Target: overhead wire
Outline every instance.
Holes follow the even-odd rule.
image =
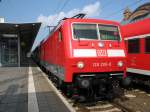
[[[59,8],[57,7],[54,13],[58,13],[62,11],[66,6],[69,2],[71,0],[65,0],[65,1],[62,6],[61,8],[57,9]],[[51,25],[54,21],[58,19],[58,16],[56,16],[52,22],[51,21],[49,25]],[[58,11],[56,10],[58,9]],[[47,27],[49,27],[48,25]]]
[[[57,11],[60,12],[66,7],[66,6],[69,2],[71,0],[66,0],[60,9],[60,10]]]

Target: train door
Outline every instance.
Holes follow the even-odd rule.
[[[62,36],[61,28],[60,30],[59,28],[57,35],[56,49],[56,51],[57,63],[61,64],[62,62],[62,56],[63,58],[62,54],[63,50],[62,52],[63,47]]]
[[[57,33],[57,34],[56,38],[57,36],[56,42],[56,56],[57,70],[58,77],[62,80],[64,79],[64,74],[62,64],[63,66],[63,60],[64,62],[63,57],[64,57],[63,53],[64,53],[63,47],[63,43],[62,32],[60,28]]]

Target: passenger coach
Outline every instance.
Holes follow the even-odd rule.
[[[122,30],[124,39],[126,44],[127,52],[127,73],[128,77],[132,78],[132,81],[141,82],[150,85],[150,18],[142,20],[134,23],[130,23],[126,25],[123,25]]]

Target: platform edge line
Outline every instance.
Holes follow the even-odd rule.
[[[33,76],[32,68],[30,67],[29,66],[29,71],[28,76],[29,74],[28,79],[28,112],[39,112],[39,109],[36,95],[35,87],[34,83]]]

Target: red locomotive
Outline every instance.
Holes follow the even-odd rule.
[[[150,18],[146,18],[148,19],[141,20],[137,22],[133,23],[130,23],[122,26],[122,31],[124,39],[126,44],[127,52],[127,70],[128,78],[129,76],[132,80],[133,81],[143,82],[149,85],[150,85],[150,59],[149,61],[150,55]]]
[[[114,92],[118,93],[114,89],[118,84],[120,79],[122,79],[125,75],[126,55],[124,50],[125,48],[124,42],[120,33],[120,27],[119,23],[111,21],[102,20],[96,19],[83,19],[83,14],[79,14],[71,18],[65,18],[58,24],[47,38],[41,42],[39,46],[34,50],[33,55],[34,59],[36,59],[40,66],[50,73],[52,77],[56,77],[52,79],[57,81],[57,85],[63,89],[67,94],[72,96],[76,96],[80,95],[80,98],[83,99],[93,97],[97,99],[104,95],[109,97],[112,96],[108,95]]]

